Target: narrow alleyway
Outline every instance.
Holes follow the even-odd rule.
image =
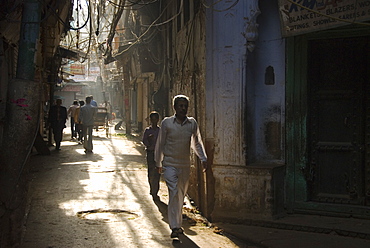
[[[184,247],[188,248],[197,247],[248,247],[236,241],[215,233],[213,229],[191,218],[184,220],[185,235],[181,236],[179,241],[173,241],[170,237],[170,232],[167,221],[167,190],[165,185],[162,181],[160,194],[161,202],[156,203],[150,198],[147,180],[147,171],[145,163],[144,150],[138,139],[128,138],[122,133],[111,131],[111,137],[107,138],[104,131],[94,131],[94,154],[85,154],[82,145],[70,140],[70,136],[66,128],[64,138],[60,151],[51,150],[51,156],[31,155],[31,175],[33,179],[30,186],[28,215],[23,239],[22,248],[30,248],[105,247]]]

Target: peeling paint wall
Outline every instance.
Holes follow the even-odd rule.
[[[281,37],[277,3],[262,1],[251,0],[238,3],[237,8],[218,13],[207,10],[207,76],[206,80],[207,98],[206,125],[207,139],[214,143],[214,158],[212,162],[212,174],[214,178],[214,207],[211,215],[212,221],[230,219],[237,220],[253,218],[265,219],[277,216],[283,212],[284,202],[284,123],[285,101],[285,42]],[[259,2],[259,8],[261,12],[257,19],[259,37],[252,52],[247,51],[247,41],[243,34],[248,28],[257,10],[255,2]]]
[[[267,3],[264,1],[260,1],[260,6],[261,14],[258,19],[259,27],[259,39],[256,44],[256,48],[253,57],[248,57],[248,68],[253,74],[253,79],[247,79],[247,84],[253,84],[254,91],[248,94],[253,95],[253,103],[247,107],[253,109],[250,117],[254,122],[255,130],[253,135],[255,140],[250,143],[254,146],[254,153],[249,153],[249,163],[256,161],[284,161],[284,139],[285,93],[285,42],[280,33],[280,24],[277,3]]]
[[[282,186],[284,182],[285,169],[283,165],[263,164],[254,164],[253,166],[243,167],[234,167],[218,166],[213,169],[216,179],[215,186],[217,190],[215,196],[216,200],[213,212],[211,216],[213,221],[242,221],[245,219],[270,219],[278,216],[283,213],[283,208],[284,190]]]

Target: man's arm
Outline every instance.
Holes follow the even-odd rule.
[[[145,129],[142,140],[143,144],[147,147],[150,145],[149,142],[148,138],[149,134],[149,130],[147,129]]]
[[[161,128],[160,128],[156,143],[155,148],[155,155],[156,167],[161,168],[162,166],[162,161],[164,156],[163,154],[164,146],[166,142],[167,134],[166,122],[164,119],[161,124]]]
[[[199,127],[195,119],[193,119],[194,123],[193,122],[194,126],[191,142],[191,146],[195,153],[199,158],[201,161],[203,168],[203,172],[205,172],[206,171],[208,166],[207,163],[207,157],[200,132]]]

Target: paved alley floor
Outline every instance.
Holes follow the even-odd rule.
[[[195,223],[192,219],[184,220],[184,226],[185,234],[181,236],[179,241],[173,241],[170,237],[170,232],[167,221],[167,190],[165,185],[162,181],[160,193],[161,202],[156,203],[150,198],[147,177],[147,169],[145,164],[144,149],[138,140],[129,138],[120,133],[113,133],[111,137],[105,137],[105,131],[94,131],[94,154],[85,154],[83,147],[74,141],[69,141],[70,135],[65,133],[60,152],[50,147],[52,155],[44,156],[33,154],[30,159],[32,180],[29,192],[29,206],[23,241],[21,247],[26,248],[112,247],[184,247],[188,248],[197,247],[248,247],[238,241],[215,233],[213,228],[209,228],[199,221]]]

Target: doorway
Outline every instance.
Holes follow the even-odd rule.
[[[331,31],[287,38],[287,73],[286,96],[286,142],[287,146],[286,155],[287,170],[286,179],[286,206],[289,212],[306,212],[335,215],[370,217],[370,30],[356,29],[345,28]]]
[[[356,38],[343,38],[316,40],[308,41],[308,70],[307,74],[308,96],[308,165],[305,175],[307,183],[308,197],[310,201],[343,204],[370,205],[365,196],[370,192],[368,187],[370,183],[365,174],[370,172],[368,167],[370,163],[370,111],[367,111],[370,107],[369,48],[369,37],[358,37]]]

